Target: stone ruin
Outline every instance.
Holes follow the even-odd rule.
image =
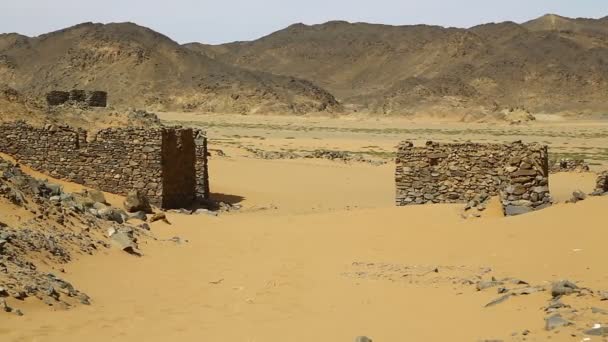
[[[558,160],[553,161],[550,170],[551,173],[564,172],[589,172],[590,168],[587,162],[582,159],[563,158]]]
[[[142,128],[110,128],[99,131],[95,136],[89,137],[85,130],[62,126],[47,125],[42,128],[31,126],[23,122],[13,122],[0,125],[0,135],[4,137],[0,142],[0,151],[13,156],[21,163],[53,177],[81,184],[108,192],[125,195],[131,190],[139,190],[146,194],[152,204],[167,209],[189,207],[197,197],[207,199],[209,195],[207,156],[207,139],[202,131],[178,127]]]
[[[89,107],[107,107],[107,92],[101,91],[88,91],[75,89],[70,91],[52,91],[46,94],[46,99],[49,106],[58,106],[67,103],[78,105],[83,105]]]
[[[409,140],[399,144],[396,161],[396,204],[400,206],[431,203],[467,203],[474,200],[484,200],[492,196],[499,195],[506,215],[515,215],[550,206],[551,201],[548,184],[548,151],[546,146],[537,144],[525,144],[518,142],[507,144],[488,144],[470,143],[444,144],[428,141],[425,146],[415,147]]]
[[[608,171],[604,171],[600,173],[599,173],[596,181],[596,185],[595,190],[592,194],[597,196],[604,195],[608,194]]]

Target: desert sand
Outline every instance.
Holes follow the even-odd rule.
[[[574,204],[563,203],[575,189],[592,192],[596,176],[592,173],[554,174],[550,180],[551,191],[560,203],[541,211],[515,217],[503,218],[500,210],[491,206],[480,219],[462,219],[462,205],[429,205],[394,208],[393,162],[379,165],[307,159],[283,160],[256,160],[231,140],[268,149],[290,148],[299,151],[322,146],[362,152],[367,145],[388,153],[399,139],[448,138],[451,126],[436,126],[411,132],[356,133],[354,127],[393,129],[399,122],[354,121],[319,118],[319,127],[329,123],[344,130],[298,130],[266,127],[271,123],[294,126],[303,119],[266,118],[261,128],[243,126],[246,117],[234,117],[224,126],[210,125],[211,148],[222,148],[226,157],[212,156],[210,167],[213,198],[243,205],[240,211],[214,216],[167,213],[171,225],[161,222],[152,223],[152,232],[159,240],[144,240],[140,246],[145,255],[139,258],[114,250],[80,258],[65,266],[64,277],[92,297],[92,305],[54,312],[35,301],[19,304],[26,316],[4,316],[0,322],[0,341],[215,341],[352,341],[356,336],[367,335],[375,341],[470,341],[498,339],[508,341],[582,341],[582,329],[608,321],[608,316],[591,312],[591,307],[608,310],[608,303],[591,296],[568,296],[561,300],[578,311],[566,317],[577,325],[545,332],[545,309],[552,295],[546,291],[513,297],[492,307],[483,307],[500,296],[496,287],[480,291],[466,280],[514,277],[535,285],[548,286],[552,281],[567,279],[595,290],[608,290],[606,269],[608,230],[603,219],[608,197],[596,197]],[[544,131],[546,141],[565,152],[579,147],[608,148],[602,125],[547,123],[538,126],[504,127],[504,131],[514,130],[512,135],[493,136],[487,127],[477,127],[479,135],[457,135],[458,139],[497,141],[513,138],[535,139],[515,132]],[[567,138],[582,130],[596,135],[585,138]],[[180,244],[162,241],[175,236],[188,241]],[[206,124],[221,117],[195,116]],[[10,204],[3,204],[2,212],[11,212]],[[596,168],[602,167],[603,160],[598,157]]]

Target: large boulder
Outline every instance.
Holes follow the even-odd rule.
[[[133,213],[141,211],[147,213],[151,213],[153,212],[148,199],[145,194],[138,190],[131,190],[128,194],[123,204],[126,211]]]

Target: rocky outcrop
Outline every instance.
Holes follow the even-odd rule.
[[[509,144],[483,144],[473,143],[451,144],[440,144],[429,141],[423,147],[415,147],[410,141],[403,141],[398,147],[396,162],[396,204],[400,206],[413,204],[436,203],[467,203],[480,197],[487,198],[491,196],[500,195],[506,215],[516,215],[549,205],[551,201],[548,185],[548,161],[547,146],[517,142]]]
[[[54,90],[46,94],[47,105],[56,106],[65,104],[69,104],[90,107],[107,107],[107,93],[103,91],[89,91],[81,90],[61,91]]]

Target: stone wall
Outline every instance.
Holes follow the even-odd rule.
[[[602,195],[608,193],[608,171],[604,171],[599,174],[597,178],[595,192],[594,190],[593,195]]]
[[[207,146],[207,139],[203,132],[199,131],[197,135],[196,146],[196,153],[197,159],[196,166],[196,194],[197,198],[202,199],[209,199],[210,191],[209,183],[208,158],[209,153]]]
[[[582,159],[563,158],[558,160],[552,161],[550,171],[551,173],[562,172],[588,172],[590,169],[588,164]]]
[[[107,93],[103,91],[88,91],[75,89],[70,91],[52,91],[46,94],[47,103],[51,106],[56,106],[68,103],[87,106],[90,107],[107,107]]]
[[[147,194],[153,204],[166,208],[182,207],[191,203],[199,191],[196,186],[198,176],[195,172],[195,164],[206,165],[208,159],[199,160],[195,152],[193,130],[178,127],[146,128],[110,128],[99,131],[93,137],[88,137],[86,131],[65,126],[48,125],[42,128],[30,126],[22,122],[14,122],[0,125],[0,135],[6,138],[0,141],[0,150],[15,157],[19,162],[53,177],[67,180],[109,192],[125,195],[131,190],[138,189]],[[205,144],[207,140],[198,140]]]
[[[441,144],[428,141],[425,146],[415,147],[409,140],[399,144],[396,161],[396,202],[398,206],[429,203],[465,203],[480,197],[485,198],[491,196],[500,195],[506,213],[511,214],[523,212],[547,205],[551,202],[548,187],[548,164],[547,147],[535,144],[529,145],[518,142],[510,144],[481,144],[475,143]]]

